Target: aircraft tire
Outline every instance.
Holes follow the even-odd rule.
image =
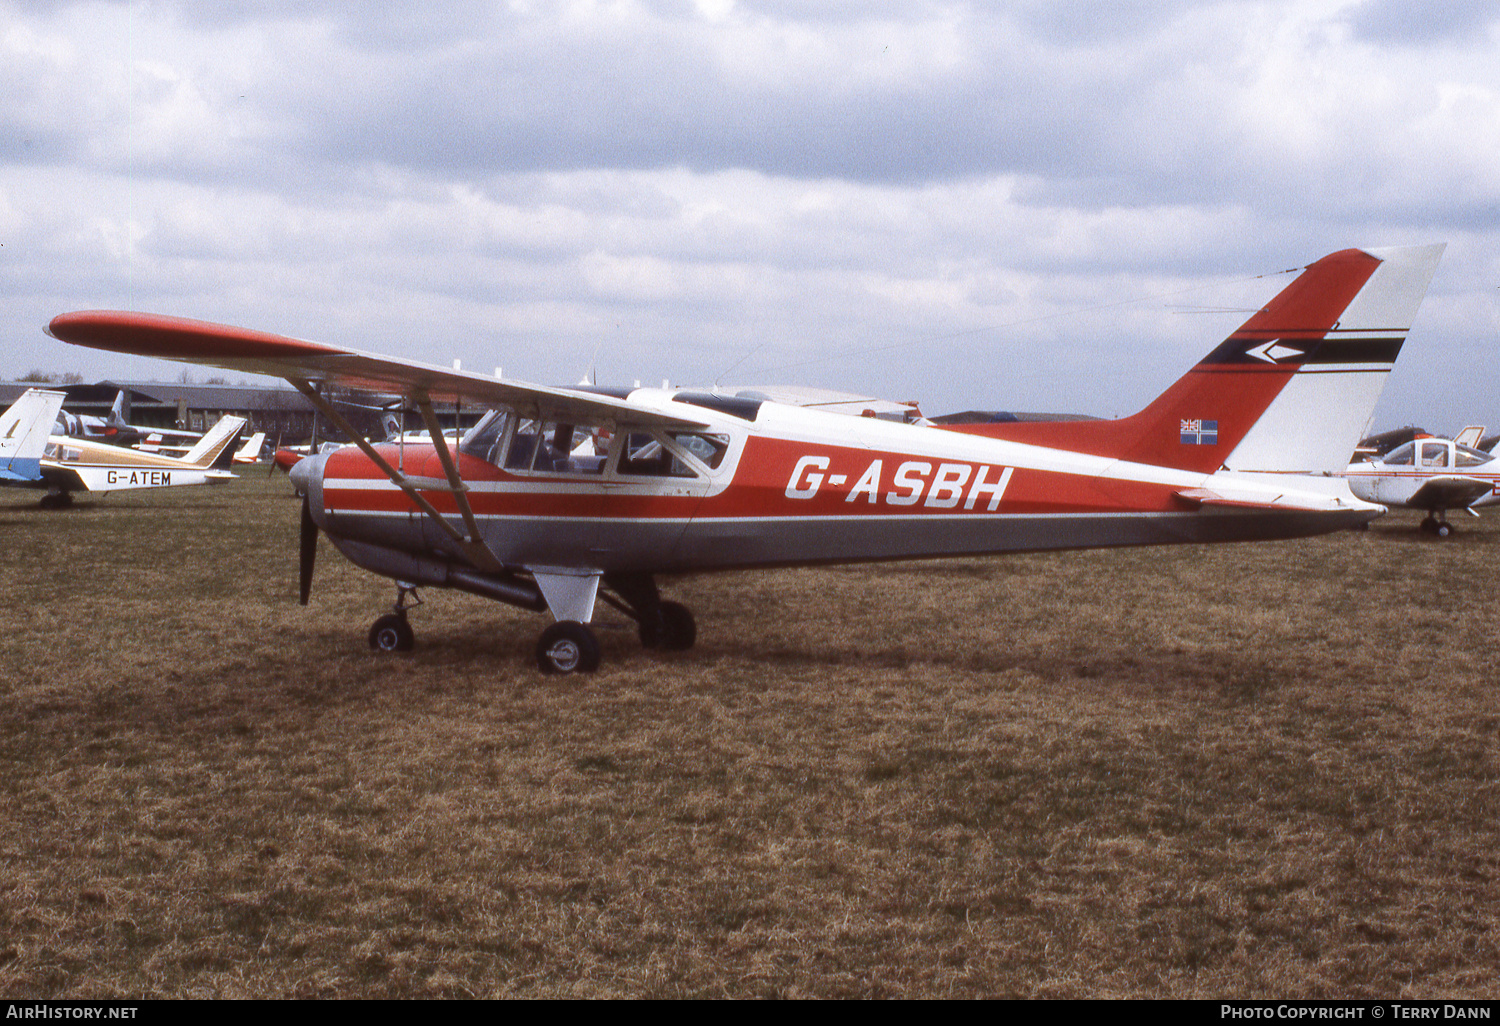
[[[658,616],[653,620],[643,619],[640,624],[639,635],[642,646],[647,649],[658,649],[672,651],[684,651],[692,648],[696,639],[696,624],[692,613],[682,604],[669,601],[663,601],[658,604]]]
[[[1445,521],[1438,521],[1433,528],[1434,535],[1440,539],[1449,537],[1452,531],[1451,525]]]
[[[543,673],[557,675],[595,672],[600,664],[601,650],[597,637],[587,625],[574,621],[558,621],[542,632],[535,650],[538,667]]]
[[[694,617],[688,608],[679,603],[669,601],[661,602],[662,629],[659,638],[659,647],[672,651],[684,651],[692,648],[696,640],[696,625]]]
[[[368,636],[369,645],[372,650],[387,652],[399,652],[410,651],[414,645],[414,633],[405,616],[392,613],[379,617],[372,626]]]

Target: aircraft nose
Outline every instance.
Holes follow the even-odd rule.
[[[307,456],[295,464],[288,472],[288,476],[299,493],[307,497],[310,512],[319,527],[324,527],[325,510],[322,492],[322,486],[325,467],[328,459],[329,453],[319,453]]]
[[[288,471],[289,478],[299,494],[306,495],[312,479],[312,464],[317,457],[310,455],[296,462]]]

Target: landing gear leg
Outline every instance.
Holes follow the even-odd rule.
[[[392,612],[377,618],[369,633],[368,640],[371,649],[386,652],[409,651],[414,647],[414,633],[407,620],[407,610],[423,603],[414,586],[397,581],[397,598]]]
[[[602,652],[597,637],[588,624],[592,619],[602,573],[598,571],[533,568],[531,572],[548,610],[557,620],[540,635],[535,651],[538,667],[545,674],[592,673],[598,669]]]
[[[1432,534],[1441,539],[1449,537],[1452,533],[1452,529],[1443,512],[1432,514],[1422,520],[1420,528],[1423,532]]]

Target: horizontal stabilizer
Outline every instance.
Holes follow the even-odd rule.
[[[1185,489],[1174,494],[1195,508],[1208,507],[1248,508],[1271,510],[1328,510],[1332,505],[1339,504],[1338,500],[1316,495],[1292,493],[1277,493],[1249,489],[1238,491],[1221,487]]]

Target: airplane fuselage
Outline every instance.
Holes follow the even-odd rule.
[[[1296,476],[1189,472],[918,426],[762,403],[740,417],[689,406],[705,425],[699,432],[651,433],[618,429],[588,457],[547,467],[519,469],[512,450],[534,442],[519,426],[496,444],[501,456],[489,461],[469,451],[458,452],[459,471],[485,544],[508,567],[586,567],[605,572],[666,572],[965,555],[1033,550],[1295,537],[1360,525],[1384,511],[1355,499],[1340,481]],[[353,447],[323,456],[311,470],[311,510],[319,525],[353,561],[400,578],[399,572],[370,565],[369,545],[422,559],[465,560],[462,551],[366,455]],[[426,498],[457,527],[460,515],[432,446],[386,444],[376,449],[409,479],[431,480]],[[631,465],[630,447],[671,449],[671,466],[651,474]],[[1206,489],[1233,492],[1239,505],[1207,507],[1187,493]],[[683,409],[668,393],[632,393],[631,402]]]

